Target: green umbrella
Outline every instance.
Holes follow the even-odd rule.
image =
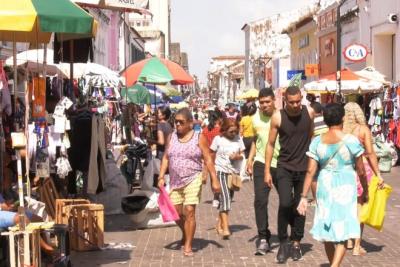
[[[128,104],[129,103],[142,104],[150,104],[151,100],[151,95],[148,89],[144,86],[139,84],[135,84],[135,85],[126,89],[127,88],[122,88],[121,91],[121,95],[123,99],[127,99]]]

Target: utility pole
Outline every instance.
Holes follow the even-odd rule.
[[[337,16],[336,20],[337,36],[337,46],[336,44],[337,50],[337,71],[336,75],[338,90],[339,100],[340,104],[342,102],[341,87],[341,49],[342,51],[341,44],[341,14],[340,10],[341,6],[345,3],[346,0],[340,0],[340,1],[337,8]]]

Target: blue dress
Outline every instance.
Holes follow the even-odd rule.
[[[320,136],[314,138],[307,153],[308,156],[316,160],[322,168],[318,175],[318,179],[316,196],[317,200],[313,226],[310,232],[316,240],[323,242],[339,242],[354,238],[360,238],[360,226],[357,215],[357,176],[355,170],[355,158],[363,154],[364,150],[358,139],[351,135],[346,135],[343,139],[344,144],[330,161],[326,164],[327,161],[340,146],[340,143],[334,144],[326,144],[322,143]]]

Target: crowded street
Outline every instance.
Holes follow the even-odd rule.
[[[107,220],[105,238],[107,243],[129,244],[133,247],[124,248],[106,249],[101,251],[73,255],[73,261],[80,266],[102,266],[106,267],[143,266],[202,266],[206,267],[219,266],[280,266],[273,261],[277,250],[278,241],[276,234],[276,216],[278,204],[276,192],[271,193],[271,228],[273,235],[273,252],[263,256],[254,256],[256,236],[256,228],[254,220],[253,201],[254,194],[251,182],[246,182],[243,190],[236,195],[233,203],[234,209],[232,213],[232,235],[230,240],[223,240],[215,233],[215,211],[211,206],[211,193],[208,187],[205,187],[202,196],[202,202],[199,206],[198,215],[199,221],[193,246],[196,251],[195,257],[189,259],[184,257],[176,246],[180,238],[179,228],[175,227],[148,229],[131,229],[127,224],[129,217],[125,215],[118,215],[112,216]],[[351,250],[347,251],[348,256],[344,260],[343,266],[367,266],[394,267],[399,266],[400,262],[397,256],[400,252],[398,244],[400,236],[398,229],[398,222],[400,218],[400,200],[398,196],[400,192],[399,168],[395,168],[391,174],[384,174],[386,181],[394,186],[393,196],[389,199],[384,231],[380,232],[372,229],[367,229],[363,245],[369,253],[362,257],[351,256]],[[312,222],[312,213],[307,217],[306,232],[303,244],[304,248],[304,260],[297,262],[288,261],[285,266],[329,266],[323,251],[323,245],[312,239],[309,232]]]
[[[400,145],[400,0],[91,0],[0,0],[0,267],[33,267],[272,266],[381,267],[400,266]]]

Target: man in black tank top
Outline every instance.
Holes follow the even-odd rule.
[[[306,156],[313,133],[313,111],[305,106],[301,105],[301,92],[298,87],[292,86],[287,88],[285,95],[285,108],[279,112],[275,112],[271,119],[271,128],[266,150],[265,173],[265,183],[272,188],[272,179],[270,168],[273,152],[274,145],[279,133],[280,153],[278,159],[276,178],[277,188],[279,196],[278,227],[278,236],[280,240],[280,246],[275,260],[279,263],[285,263],[290,255],[294,261],[302,259],[302,255],[300,247],[300,242],[304,235],[305,217],[301,215],[297,212],[296,208],[300,200],[307,166],[307,158]],[[291,226],[290,244],[288,241],[288,232],[287,230],[289,223]]]

